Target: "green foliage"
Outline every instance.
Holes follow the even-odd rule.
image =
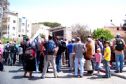
[[[43,22],[42,24],[49,27],[53,28],[56,27],[61,26],[61,24],[56,22]]]
[[[94,30],[93,35],[93,36],[95,39],[99,39],[102,38],[106,40],[110,40],[114,38],[114,37],[109,30],[106,30],[102,28],[96,30]]]
[[[12,41],[12,39],[7,38],[3,37],[1,40],[3,44],[7,43],[7,41]]]

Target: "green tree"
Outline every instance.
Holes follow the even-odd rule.
[[[56,27],[61,26],[61,24],[56,22],[42,22],[43,25],[53,28]]]
[[[93,35],[94,38],[97,39],[103,38],[103,39],[107,40],[111,40],[113,37],[114,39],[114,37],[109,30],[106,30],[102,28],[98,28],[100,29],[94,30]]]

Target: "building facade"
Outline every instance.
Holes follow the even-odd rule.
[[[32,23],[32,38],[34,38],[41,34],[43,34],[44,35],[46,39],[48,39],[49,31],[50,28],[46,26],[42,25],[44,24],[38,23]]]
[[[21,17],[20,19],[19,17],[19,24],[18,31],[18,35],[19,37],[23,35],[27,35],[30,39],[31,35],[31,24],[29,20],[25,17]]]
[[[0,0],[0,39],[3,35],[4,34],[8,33],[6,32],[7,28],[7,18],[8,20],[7,15],[9,9],[8,8],[9,4],[8,0]]]
[[[48,39],[48,35],[52,34],[54,37],[57,36],[61,38],[61,39],[65,39],[64,38],[68,40],[71,40],[72,39],[72,35],[71,28],[69,27],[63,27],[61,26],[53,28],[48,27],[43,25],[44,24],[38,23],[33,23],[32,26],[32,36],[34,39],[37,35],[42,34],[44,35],[46,39]]]
[[[18,34],[18,13],[10,12],[7,13],[8,15],[7,25],[6,34],[2,35],[8,38],[17,38],[18,37],[17,32]]]

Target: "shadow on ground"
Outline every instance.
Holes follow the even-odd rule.
[[[11,73],[23,72],[23,68],[21,68],[17,70],[9,70],[10,74]]]

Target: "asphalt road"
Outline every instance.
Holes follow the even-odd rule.
[[[34,78],[28,79],[30,78],[23,78],[23,69],[22,71],[21,67],[17,66],[5,66],[5,70],[4,72],[0,72],[0,84],[125,84],[126,82],[126,80],[124,79],[113,76],[111,78],[107,79],[100,78],[96,75],[90,76],[85,76],[82,78],[74,78],[72,73],[68,73],[67,71],[62,72],[58,74],[59,78],[53,78],[53,74],[51,73],[47,73],[47,77],[46,75],[47,78],[43,79],[39,78],[41,77],[41,73],[38,73],[34,72]]]

